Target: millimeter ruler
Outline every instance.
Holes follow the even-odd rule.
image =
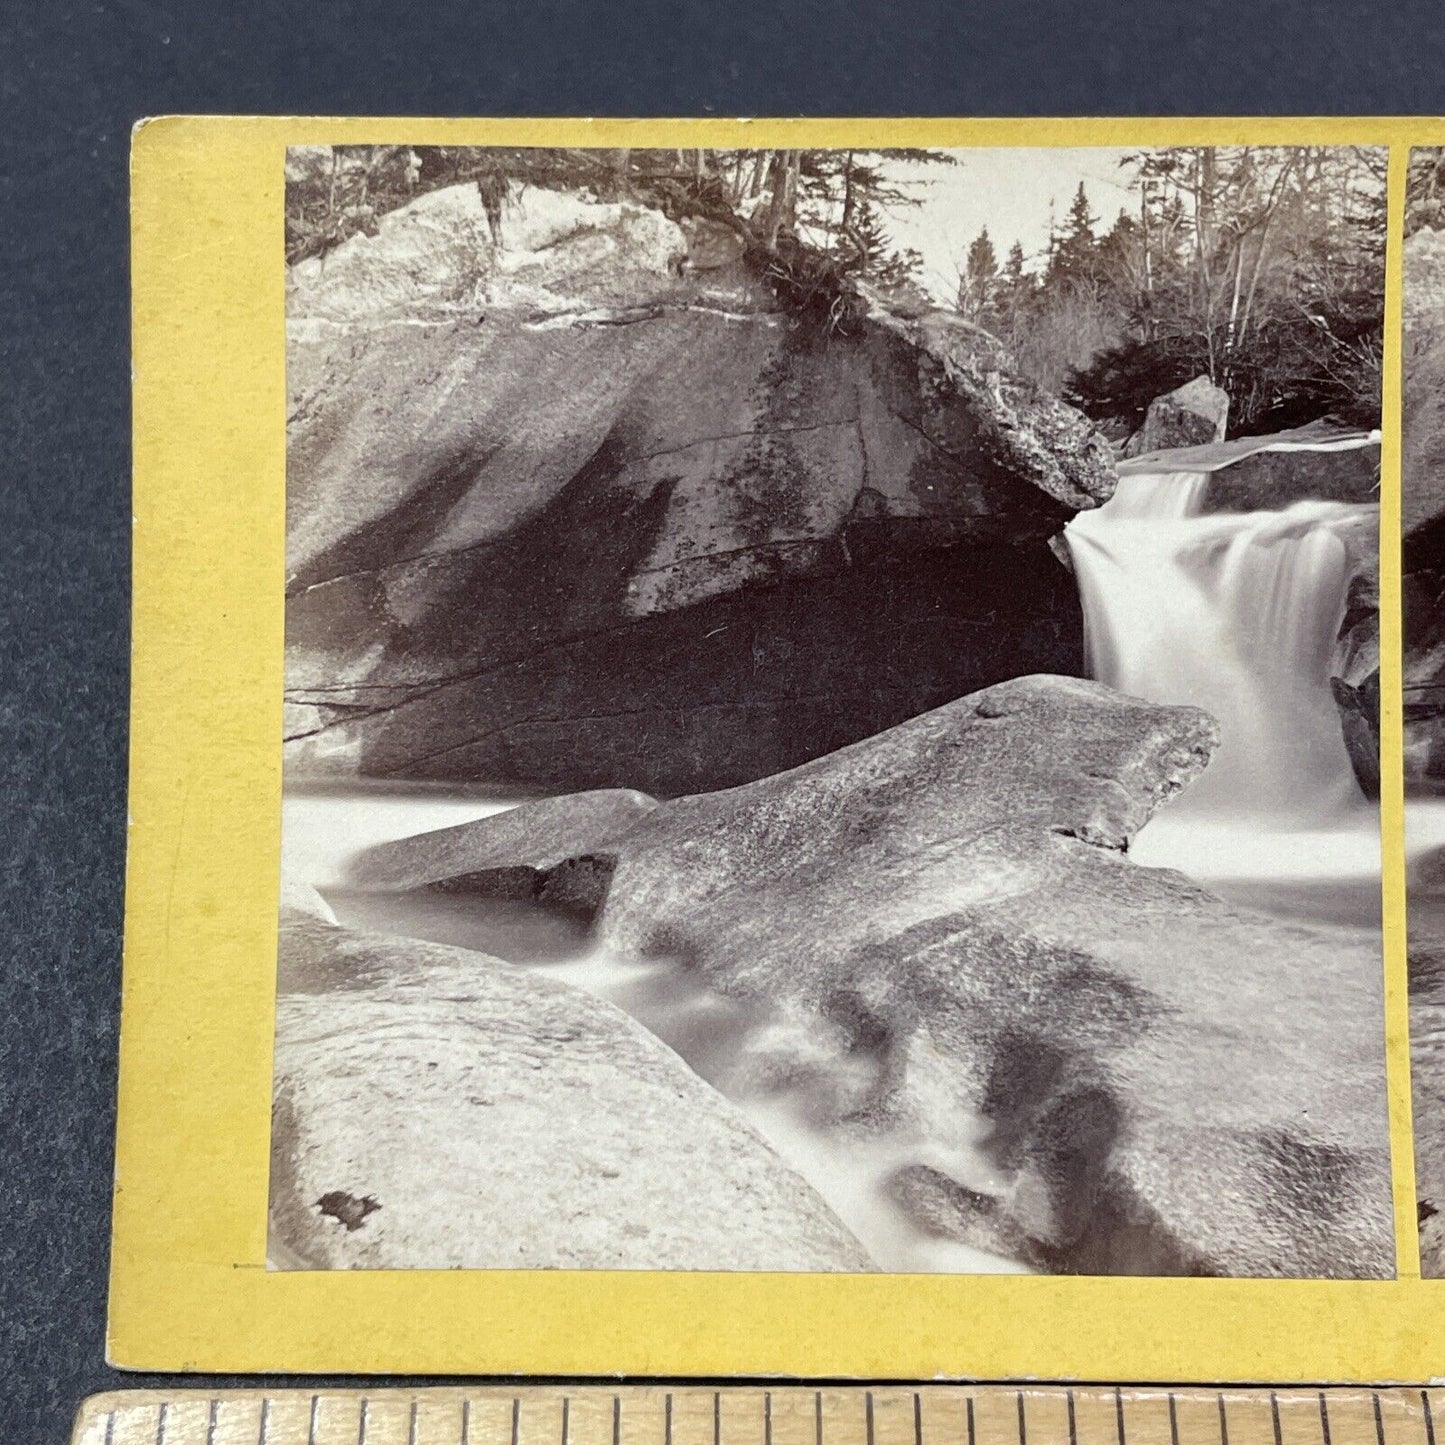
[[[388,1383],[372,1389],[118,1392],[92,1397],[80,1409],[72,1445],[1437,1445],[1432,1392],[1417,1388],[1137,1388],[979,1385],[879,1386],[646,1385],[616,1387],[574,1384],[409,1389]]]

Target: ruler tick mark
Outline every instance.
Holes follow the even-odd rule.
[[[822,1392],[818,1390],[815,1394],[815,1445],[823,1445],[823,1436],[824,1432],[823,1415]]]
[[[216,1426],[217,1428],[219,1401],[213,1397],[209,1404],[206,1440],[206,1445],[214,1445]]]
[[[1282,1445],[1282,1434],[1277,1393],[1270,1390],[1269,1395],[1274,1445]]]
[[[913,1397],[914,1445],[923,1445],[921,1410],[921,1394],[915,1390]]]
[[[155,1445],[164,1445],[169,1409],[169,1401],[163,1401],[159,1409],[155,1439]]]
[[[865,1392],[865,1428],[867,1445],[875,1445],[874,1404],[874,1393],[870,1390]]]
[[[1068,1439],[1070,1445],[1077,1445],[1077,1430],[1074,1393],[1069,1389],[1066,1393]],[[970,1427],[970,1445],[972,1445],[972,1431]],[[970,1407],[970,1426],[972,1412]]]
[[[1385,1445],[1385,1438],[1380,1401],[1378,1392],[1372,1392],[1373,1414],[1378,1445]]]
[[[673,1396],[670,1391],[665,1397],[665,1420],[664,1445],[673,1445]]]
[[[1116,1432],[1118,1445],[1126,1445],[1126,1439],[1124,1414],[1121,1390],[1116,1386],[1114,1390]]]
[[[410,1405],[408,1429],[408,1445],[417,1445],[417,1439],[419,1408],[419,1402],[414,1397]]]
[[[1023,1392],[1020,1390],[1016,1392],[1017,1424],[1019,1445],[1027,1445],[1026,1417],[1025,1412],[1025,1400]]]
[[[612,1445],[620,1445],[621,1433],[621,1407],[620,1396],[614,1395],[613,1399],[612,1422]]]
[[[258,1437],[258,1445],[267,1445],[269,1429],[270,1398],[263,1398]]]
[[[1180,1445],[1177,1416],[1176,1400],[1175,1393],[1171,1392],[1167,1395],[1171,1445]]]
[[[512,1408],[510,1441],[512,1445],[518,1445],[519,1438],[520,1412],[521,1401],[520,1397],[514,1397]]]
[[[1322,1390],[1318,1396],[1322,1439],[1323,1445],[1332,1445],[1331,1432],[1326,1395]]]
[[[1432,1403],[1428,1391],[1423,1388],[1420,1392],[1423,1411],[1426,1436],[1426,1445],[1436,1445]]]
[[[1218,1408],[1221,1445],[1229,1445],[1228,1421],[1224,1395],[1221,1392],[1218,1396]]]
[[[967,1445],[976,1445],[974,1401],[971,1395],[966,1400],[966,1433]],[[1071,1425],[1072,1423],[1072,1407],[1071,1409]]]
[[[570,1397],[564,1396],[562,1403],[561,1445],[569,1445],[570,1417]]]
[[[107,1414],[104,1436],[104,1445],[113,1445],[115,1426],[115,1412],[112,1411]]]
[[[369,1399],[364,1396],[361,1401],[358,1429],[358,1445],[365,1445],[368,1426],[369,1406]]]
[[[463,1400],[462,1411],[462,1445],[470,1445],[471,1402],[469,1398]]]
[[[310,1405],[307,1445],[316,1445],[316,1427],[319,1404],[319,1396],[313,1394]]]
[[[713,1437],[714,1445],[721,1445],[721,1398],[719,1392],[714,1392],[713,1401]]]
[[[772,1445],[772,1397],[770,1391],[764,1391],[764,1437],[765,1445]]]

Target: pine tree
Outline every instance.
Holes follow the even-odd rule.
[[[967,254],[964,273],[961,277],[958,298],[958,309],[962,314],[979,320],[990,310],[995,299],[998,283],[998,266],[996,252],[985,226],[972,243]]]
[[[1096,278],[1098,259],[1098,245],[1094,232],[1097,217],[1091,212],[1084,183],[1080,181],[1066,217],[1062,232],[1053,245],[1046,282],[1050,286],[1085,286]]]
[[[1010,287],[1017,287],[1022,281],[1024,277],[1024,255],[1021,241],[1015,240],[1010,248],[1005,263],[1003,273],[1003,282]]]

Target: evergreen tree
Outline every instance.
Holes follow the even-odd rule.
[[[996,252],[985,226],[970,246],[966,257],[964,273],[960,280],[957,308],[961,313],[974,319],[981,319],[987,315],[994,303],[998,286],[998,266]]]
[[[1097,218],[1091,211],[1084,183],[1080,181],[1066,217],[1062,231],[1053,245],[1046,282],[1050,286],[1087,286],[1095,280],[1097,271],[1097,243],[1094,231]]]

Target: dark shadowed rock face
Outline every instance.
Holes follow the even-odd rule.
[[[385,264],[388,250],[453,234],[438,192],[427,198],[427,228],[394,223],[328,261],[335,275],[381,276],[388,305],[376,316],[339,309],[338,286],[310,274],[293,289],[289,352],[287,735],[292,768],[575,786],[635,785],[666,793],[735,783],[794,765],[981,685],[1028,670],[1081,671],[1081,625],[1075,588],[1047,544],[1070,515],[1109,496],[1115,479],[1105,443],[1080,415],[1010,377],[990,340],[943,313],[901,317],[878,309],[849,337],[801,327],[736,268],[677,275],[671,253],[633,207],[598,207],[594,224],[498,262],[469,230],[470,301],[430,298],[420,321],[398,316],[406,268]],[[463,266],[452,250],[408,267]]]
[[[948,705],[782,776],[645,810],[630,830],[601,839],[586,825],[574,841],[611,878],[596,930],[618,954],[680,958],[723,992],[764,1001],[778,1016],[802,1019],[873,1081],[845,1110],[858,1130],[914,1130],[944,1151],[965,1145],[982,1114],[1004,1188],[986,1199],[936,1169],[905,1171],[893,1187],[924,1227],[1062,1271],[1384,1277],[1394,1269],[1378,939],[1291,926],[1232,908],[1176,873],[1133,865],[1127,844],[1156,808],[1201,772],[1217,741],[1213,722],[1198,710],[1151,705],[1085,681],[1034,677],[1012,681]],[[494,858],[495,818],[469,825],[450,843],[453,867]],[[378,863],[397,870],[428,844],[392,843]],[[513,838],[527,831],[521,808],[510,821]],[[548,856],[564,840],[547,831]]]
[[[1380,479],[1380,448],[1378,444],[1335,450],[1263,448],[1213,472],[1204,499],[1205,512],[1242,512],[1281,508],[1297,500],[1308,499],[1354,503],[1378,503]]]
[[[1405,770],[1407,780],[1438,788],[1445,782],[1445,233],[1425,230],[1414,234],[1405,245],[1405,354],[1402,420],[1402,592],[1404,643]]]
[[[1437,789],[1445,782],[1445,513],[1405,536],[1402,547],[1402,617],[1404,632],[1403,681],[1404,689],[1404,759],[1406,780]]]
[[[867,1255],[809,1186],[788,1168],[729,1104],[625,1013],[562,984],[470,951],[351,932],[295,913],[282,926],[271,1185],[271,1250],[275,1264],[296,1268],[609,1268],[861,1271],[872,1268]]]
[[[1380,638],[1379,615],[1379,517],[1375,514],[1364,514],[1334,529],[1345,544],[1349,569],[1345,609],[1330,662],[1330,686],[1340,717],[1343,737],[1357,781],[1367,798],[1380,797]]]

